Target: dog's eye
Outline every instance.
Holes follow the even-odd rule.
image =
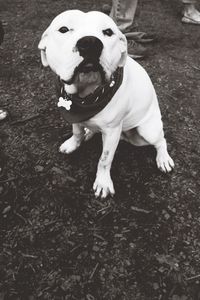
[[[108,28],[108,29],[103,30],[103,34],[109,36],[111,36],[115,33],[111,30],[113,29]]]
[[[65,26],[61,27],[58,31],[61,33],[65,33],[69,31],[70,30],[66,27]]]

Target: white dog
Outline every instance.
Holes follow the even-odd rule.
[[[44,66],[49,66],[59,76],[59,91],[60,95],[58,105],[62,111],[64,116],[73,125],[73,135],[61,145],[60,151],[69,154],[78,148],[83,140],[87,140],[97,132],[102,132],[103,150],[99,162],[95,181],[93,187],[96,196],[106,197],[109,193],[114,195],[114,188],[110,173],[111,165],[120,137],[136,146],[153,145],[157,151],[156,161],[159,169],[164,172],[169,172],[174,167],[174,163],[167,151],[160,111],[155,91],[150,79],[145,70],[136,62],[127,55],[127,42],[125,37],[119,30],[111,18],[104,14],[96,11],[85,13],[78,10],[71,10],[62,13],[55,18],[43,34],[38,47],[41,51],[41,59]]]

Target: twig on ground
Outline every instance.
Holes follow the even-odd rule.
[[[12,177],[4,180],[1,180],[0,183],[5,183],[13,181],[19,178],[16,177]]]
[[[11,125],[16,125],[24,123],[32,120],[41,116],[40,114],[37,114],[33,115],[29,117],[19,120],[12,122],[11,121]]]
[[[93,233],[93,236],[98,238],[99,239],[103,241],[105,241],[105,239],[101,236],[95,233]]]
[[[99,263],[97,263],[94,268],[89,278],[90,281],[93,277],[99,265]]]
[[[105,207],[104,207],[101,209],[96,212],[99,213],[111,207],[110,205]]]
[[[24,201],[27,201],[30,196],[37,190],[39,189],[37,188],[36,188],[32,190],[24,197]]]
[[[24,221],[25,223],[26,225],[27,223],[27,219],[26,219],[20,214],[15,211],[14,210],[14,214]]]
[[[46,223],[44,223],[45,228],[46,227],[49,226],[61,221],[62,220],[52,220],[54,221],[50,221]]]
[[[19,227],[18,225],[15,230],[14,236],[11,244],[11,248],[13,248],[15,244],[18,231]]]
[[[138,212],[144,213],[147,214],[151,213],[151,211],[146,211],[148,210],[143,209],[133,206],[131,206],[131,210]]]
[[[189,65],[189,67],[191,67],[196,70],[200,71],[200,68],[193,65]]]
[[[200,278],[200,274],[190,277],[186,278],[187,282],[188,281],[194,280]]]
[[[112,209],[111,209],[108,211],[99,218],[98,221],[100,221],[108,215],[114,210]]]
[[[75,250],[80,248],[82,246],[80,245],[79,245],[75,247],[71,250],[70,249],[70,253],[73,253]]]
[[[38,258],[38,256],[27,254],[21,253],[23,257],[27,258],[31,258],[36,259]]]
[[[167,96],[168,96],[174,100],[177,101],[177,98],[176,98],[170,94],[166,92],[163,93]]]
[[[196,195],[196,193],[190,188],[188,188],[188,192],[189,190],[192,194]]]
[[[76,179],[68,175],[66,175],[65,178],[74,183],[77,181]]]

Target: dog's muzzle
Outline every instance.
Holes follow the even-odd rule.
[[[103,82],[105,79],[105,75],[102,67],[99,61],[103,48],[103,44],[97,37],[93,36],[85,36],[80,39],[77,42],[75,47],[81,56],[83,57],[83,61],[75,68],[74,73],[70,80],[66,81],[62,79],[63,82],[69,85],[73,83],[77,74],[79,73],[100,72]]]

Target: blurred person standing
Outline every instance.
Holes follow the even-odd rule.
[[[142,32],[138,32],[134,30],[134,26],[133,24],[137,7],[138,3],[138,0],[112,0],[112,8],[106,4],[103,8],[103,12],[104,12],[110,15],[110,16],[115,22],[118,26],[119,29],[124,33],[128,40],[128,46],[129,54],[135,59],[144,57],[147,53],[147,51],[145,47],[139,44],[142,43],[147,43],[153,41],[153,40],[152,36],[145,34],[147,33]]]
[[[110,12],[110,16],[115,22],[118,26],[120,30],[124,33],[128,31],[133,24],[134,19],[137,7],[138,1],[139,0],[112,0],[112,7]]]

